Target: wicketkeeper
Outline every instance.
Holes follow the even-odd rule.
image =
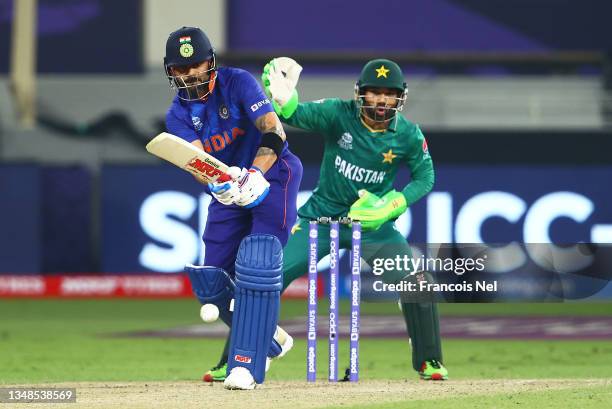
[[[299,220],[293,227],[290,238],[284,250],[284,289],[296,278],[307,272],[308,224],[322,215],[337,218],[345,216],[360,220],[362,225],[362,256],[370,265],[375,258],[411,257],[411,250],[405,238],[395,229],[394,222],[407,208],[428,193],[434,185],[434,169],[426,141],[419,127],[400,115],[406,101],[408,91],[401,68],[394,62],[384,59],[372,60],[365,65],[355,86],[355,97],[351,100],[329,99],[299,104],[296,87],[302,68],[293,60],[282,57],[273,60],[265,66],[262,78],[266,94],[272,99],[275,110],[284,123],[321,134],[326,140],[318,184],[308,202],[298,210]],[[437,306],[430,302],[403,302],[402,311],[411,341],[413,367],[425,380],[443,380],[448,378],[448,370],[443,366]],[[399,167],[405,164],[411,171],[411,182],[399,192],[393,189],[393,182]],[[326,255],[329,244],[329,225],[319,225],[319,259]],[[406,270],[389,270],[382,275],[386,283],[397,283],[408,275]],[[340,227],[340,248],[351,247],[351,231],[349,225]]]

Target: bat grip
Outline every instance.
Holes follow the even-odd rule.
[[[216,181],[216,183],[221,183],[225,182],[230,181],[232,180],[231,176],[225,173],[224,173],[220,175]]]

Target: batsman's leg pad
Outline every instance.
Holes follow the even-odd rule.
[[[221,319],[226,325],[231,326],[233,313],[230,309],[231,302],[234,297],[235,285],[227,273],[222,269],[217,267],[188,265],[184,268],[190,279],[192,289],[201,304],[215,304],[219,309],[219,314]],[[272,358],[276,357],[282,352],[282,348],[278,342],[274,341],[271,344],[268,356]],[[227,346],[224,351],[222,359],[223,363],[227,362]]]
[[[280,293],[282,289],[282,247],[278,239],[274,236],[266,234],[254,234],[246,237],[241,243],[238,251],[235,268],[236,273],[235,280],[236,285],[234,314],[232,326],[228,367],[228,374],[235,367],[245,367],[250,371],[257,383],[263,383],[265,376],[266,357],[270,351],[278,319],[280,304]]]
[[[227,273],[222,268],[207,266],[200,266],[188,265],[184,267],[189,277],[194,294],[202,304],[213,304],[218,307],[221,320],[229,326],[232,324],[232,313],[230,309],[231,302],[234,297],[235,286]]]

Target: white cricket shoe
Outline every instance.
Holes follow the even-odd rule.
[[[224,381],[224,385],[225,389],[236,390],[252,390],[256,387],[256,383],[254,379],[249,370],[243,367],[234,367]]]

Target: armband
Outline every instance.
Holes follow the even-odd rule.
[[[269,132],[262,135],[262,139],[260,147],[267,147],[273,150],[278,158],[280,158],[282,152],[284,147],[284,142],[282,138],[277,134],[273,132]]]

